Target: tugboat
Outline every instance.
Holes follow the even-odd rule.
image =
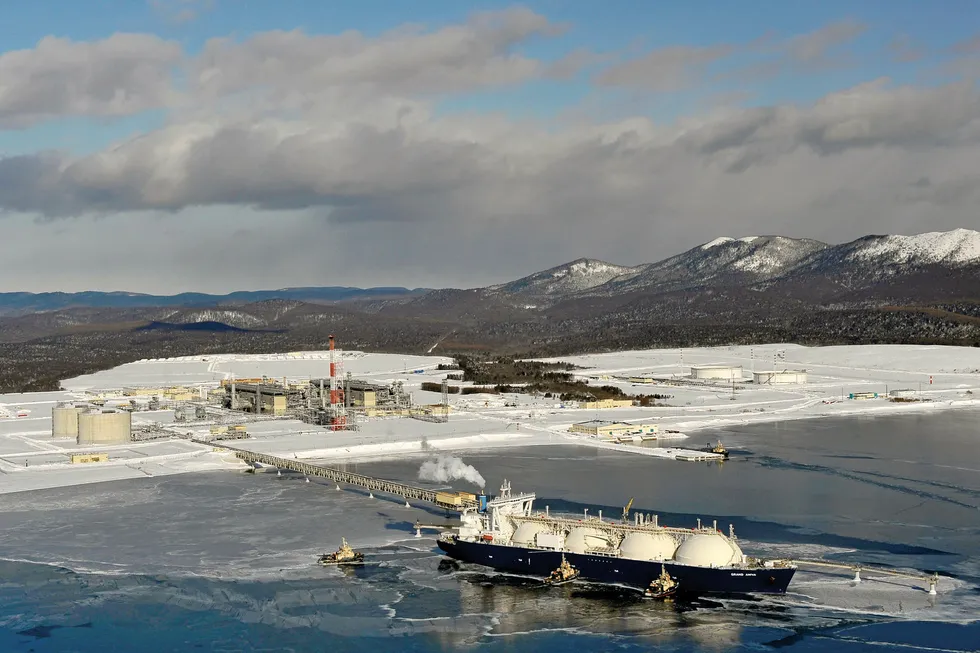
[[[342,538],[342,545],[336,552],[328,554],[321,555],[318,560],[319,564],[326,566],[363,564],[364,560],[364,554],[354,550],[350,547],[345,538]]]
[[[563,554],[561,565],[551,572],[550,576],[543,581],[545,585],[552,586],[560,586],[572,582],[580,576],[580,571],[567,562]]]
[[[644,598],[649,599],[666,599],[675,595],[679,587],[679,583],[672,578],[666,571],[665,567],[662,565],[661,575],[652,581],[650,585],[644,592]]]
[[[723,446],[719,439],[717,443],[714,447],[709,442],[707,446],[701,451],[718,454],[722,455],[725,460],[729,459],[729,450]]]

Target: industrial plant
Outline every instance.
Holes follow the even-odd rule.
[[[332,431],[356,431],[363,419],[403,417],[433,422],[449,421],[448,382],[442,383],[442,403],[433,405],[417,405],[401,379],[385,384],[356,378],[342,370],[342,352],[336,349],[333,335],[329,338],[329,365],[325,376],[300,380],[283,377],[228,378],[211,385],[156,387],[125,387],[117,392],[104,391],[73,402],[63,402],[52,409],[51,437],[58,439],[74,438],[78,446],[100,446],[178,437],[193,437],[186,428],[210,427],[203,438],[211,440],[244,439],[250,437],[246,423],[279,419],[296,420]],[[133,413],[152,413],[134,427]]]

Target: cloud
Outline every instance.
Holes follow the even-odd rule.
[[[732,80],[755,81],[793,72],[801,73],[814,71],[846,63],[846,59],[840,50],[866,32],[866,26],[855,21],[847,20],[829,24],[808,33],[781,39],[773,33],[767,33],[748,43],[705,46],[680,45],[658,48],[640,57],[627,60],[609,67],[596,76],[596,83],[600,86],[626,87],[656,92],[675,92],[689,89],[705,83]],[[745,53],[761,59],[747,65],[731,65],[710,74],[712,65]]]
[[[213,9],[214,0],[148,0],[149,6],[160,16],[169,23],[176,25],[184,25],[198,19],[201,13]]]
[[[729,109],[699,120],[686,120],[667,128],[641,119],[549,131],[532,123],[497,122],[438,117],[421,105],[390,104],[386,112],[364,113],[353,110],[341,121],[338,110],[321,122],[264,118],[251,122],[200,121],[173,124],[92,155],[74,158],[56,153],[0,159],[0,208],[56,216],[100,212],[160,210],[177,211],[200,206],[242,205],[270,211],[320,207],[339,222],[423,222],[444,219],[513,219],[570,220],[595,198],[611,207],[669,200],[679,191],[665,187],[663,199],[657,200],[653,189],[683,163],[703,171],[677,183],[688,186],[707,168],[723,175],[780,165],[800,150],[807,150],[816,172],[837,165],[832,159],[850,151],[886,148],[896,152],[935,151],[957,145],[975,146],[980,132],[980,105],[975,87],[965,82],[932,89],[893,87],[881,80],[829,95],[805,109],[789,105],[750,109]],[[576,197],[568,206],[560,197]]]
[[[813,66],[826,63],[830,60],[832,51],[855,40],[865,32],[867,27],[859,22],[851,20],[845,20],[830,24],[808,33],[791,38],[785,43],[785,51],[796,61]]]
[[[621,86],[638,88],[658,92],[671,92],[685,89],[699,81],[707,66],[731,54],[733,50],[732,46],[720,45],[707,47],[675,46],[657,49],[639,58],[620,63],[607,69],[597,76],[596,81],[600,86]]]
[[[0,117],[27,122],[84,109],[90,115],[112,115],[122,107],[170,106],[163,126],[85,155],[55,150],[0,158],[0,278],[21,279],[15,272],[31,262],[23,242],[50,242],[50,267],[29,282],[52,287],[69,277],[87,285],[154,290],[333,284],[360,285],[469,285],[503,281],[585,255],[631,264],[653,261],[723,234],[775,233],[839,241],[870,233],[906,233],[977,225],[974,170],[980,169],[980,100],[973,82],[930,87],[900,86],[882,78],[831,93],[807,105],[781,103],[744,109],[733,102],[663,124],[640,115],[602,122],[569,116],[561,120],[512,119],[501,113],[449,112],[440,102],[445,94],[504,86],[547,76],[557,79],[605,62],[586,50],[547,63],[522,52],[524,44],[560,29],[532,11],[512,10],[473,16],[467,22],[429,31],[414,26],[372,38],[357,33],[323,36],[294,32],[265,32],[241,41],[210,40],[199,56],[184,59],[175,45],[147,37],[149,50],[161,47],[166,56],[142,54],[121,59],[162,61],[160,70],[181,66],[187,83],[175,91],[167,74],[155,92],[136,93],[147,80],[117,73],[106,85],[79,71],[113,59],[98,48],[117,37],[90,44],[58,43],[77,49],[59,65],[32,68],[72,82],[59,94],[38,96],[12,114],[11,97],[0,93]],[[659,90],[681,88],[731,51],[731,46],[661,49],[635,61],[614,63],[599,76],[602,84]],[[823,65],[855,27],[752,47],[779,48],[794,66]],[[116,106],[97,105],[103,87],[118,89]],[[24,103],[43,83],[18,95]],[[27,51],[33,62],[45,48]]]
[[[900,63],[908,63],[918,61],[925,57],[927,53],[925,49],[914,41],[907,34],[899,34],[890,41],[888,47],[894,61]]]
[[[731,116],[685,134],[683,140],[696,150],[711,157],[714,162],[724,161],[730,170],[735,171],[763,162],[771,163],[800,147],[806,147],[822,157],[860,148],[932,149],[951,146],[956,143],[975,143],[980,135],[980,99],[972,83],[959,83],[931,89],[908,87],[890,87],[885,78],[826,96],[806,110],[791,106],[774,107],[737,111]]]
[[[371,39],[356,31],[333,35],[309,35],[301,31],[276,31],[260,33],[240,43],[226,38],[210,39],[192,64],[191,85],[198,92],[212,98],[221,97],[259,87],[272,90],[279,96],[290,93],[313,94],[319,90],[336,88],[382,91],[386,94],[434,94],[518,84],[542,75],[545,67],[541,62],[515,52],[514,48],[532,37],[555,34],[561,29],[542,16],[526,9],[512,9],[499,12],[475,14],[464,24],[427,32],[420,27],[404,27]]]
[[[967,55],[980,53],[980,31],[978,33],[968,38],[954,44],[951,49],[954,54]]]
[[[174,99],[173,70],[182,57],[180,45],[148,34],[115,34],[105,39],[92,42],[78,42],[55,37],[45,37],[31,50],[10,51],[0,55],[0,128],[24,127],[52,118],[64,116],[126,116],[167,104]]]

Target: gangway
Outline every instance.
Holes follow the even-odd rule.
[[[303,474],[308,478],[313,477],[325,478],[337,484],[338,488],[340,483],[363,488],[372,493],[376,491],[402,497],[407,502],[411,499],[428,502],[449,510],[460,512],[478,507],[478,503],[467,494],[432,490],[350,472],[320,465],[316,465],[289,458],[254,452],[222,444],[207,443],[199,441],[203,444],[232,451],[236,457],[251,465],[256,463]]]
[[[935,595],[939,579],[939,573],[927,574],[920,572],[914,572],[895,570],[871,565],[852,563],[835,563],[822,560],[804,559],[788,560],[788,562],[800,567],[820,567],[854,571],[854,582],[862,582],[861,571],[899,578],[903,578],[920,581],[928,584],[928,591],[929,595]]]

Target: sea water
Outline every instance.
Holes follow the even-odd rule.
[[[732,524],[747,554],[876,563],[902,568],[936,570],[943,574],[937,597],[928,595],[924,582],[864,575],[859,584],[846,572],[800,571],[786,596],[644,602],[632,591],[581,584],[543,590],[534,579],[506,576],[481,567],[449,564],[434,546],[434,530],[415,539],[413,522],[447,523],[444,512],[311,481],[297,475],[213,473],[121,481],[0,496],[0,651],[364,651],[496,650],[519,651],[616,650],[711,651],[788,649],[792,651],[980,651],[980,434],[976,413],[952,412],[943,415],[800,421],[729,429],[694,437],[689,444],[721,438],[733,455],[726,464],[686,463],[568,445],[459,453],[494,486],[507,477],[516,491],[536,491],[540,508],[617,519],[631,496],[634,510],[659,515],[661,523],[688,527],[716,520],[723,531]],[[316,555],[338,548],[342,536],[367,554],[368,564],[352,569],[315,566]],[[357,472],[416,482],[423,458],[357,464]]]

